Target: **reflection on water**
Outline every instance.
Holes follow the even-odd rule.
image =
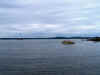
[[[61,44],[62,40],[4,40],[0,40],[0,75],[100,75],[100,43],[96,43],[79,40],[72,40],[76,42],[74,45],[65,45]]]

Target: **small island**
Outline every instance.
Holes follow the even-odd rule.
[[[61,44],[68,45],[75,44],[75,42],[69,40],[65,40],[61,42],[63,43]]]

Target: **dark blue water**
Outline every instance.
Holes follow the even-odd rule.
[[[60,42],[62,42],[62,40],[0,40],[0,75],[100,75],[100,43],[96,43],[79,40],[72,40],[76,42],[76,44],[72,45],[64,45]]]

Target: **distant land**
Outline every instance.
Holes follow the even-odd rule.
[[[32,39],[86,39],[93,38],[97,38],[95,37],[48,37],[46,38],[0,38],[0,40],[24,40],[27,39],[25,40]],[[99,36],[98,38],[100,38]]]

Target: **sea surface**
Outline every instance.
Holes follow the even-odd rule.
[[[84,40],[71,40],[75,42],[75,44],[71,45],[63,45],[61,42],[65,39],[60,40],[59,38],[58,40],[52,39],[41,40],[37,39],[39,40],[0,40],[0,75],[100,75],[100,43],[86,41]]]

